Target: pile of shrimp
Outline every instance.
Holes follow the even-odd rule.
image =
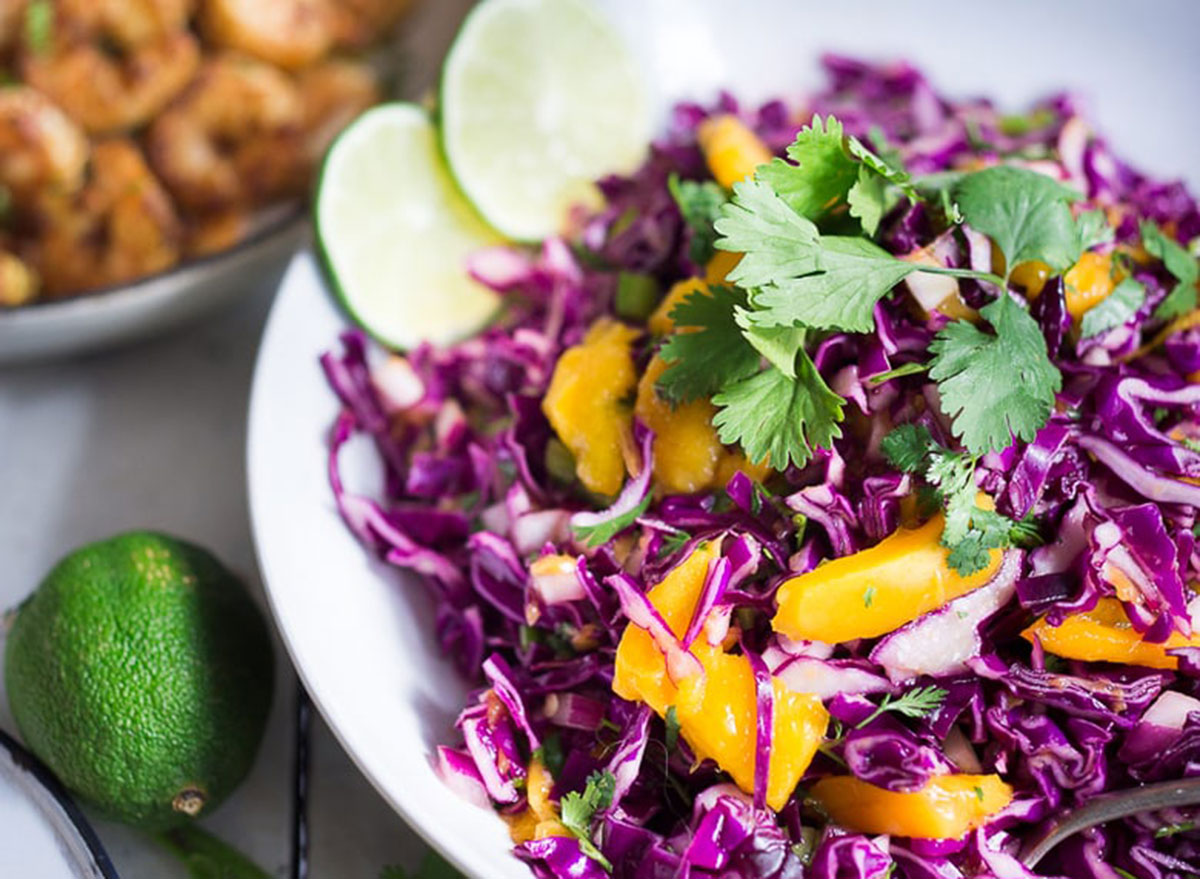
[[[360,55],[389,34],[411,0],[0,0],[0,309],[121,284],[167,269],[185,260],[227,249],[246,236],[255,215],[268,205],[304,196],[326,146],[346,123],[381,97],[378,79]]]

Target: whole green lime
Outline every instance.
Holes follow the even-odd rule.
[[[150,830],[170,827],[209,812],[229,794],[250,770],[262,736],[272,697],[273,656],[266,622],[239,580],[205,549],[159,533],[131,532],[80,548],[62,560],[17,611],[6,645],[5,678],[11,711],[26,743],[79,797],[113,818]]]

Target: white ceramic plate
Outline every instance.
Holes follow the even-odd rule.
[[[338,409],[316,362],[345,326],[310,255],[302,255],[287,273],[264,337],[252,394],[248,455],[251,512],[261,567],[279,627],[301,677],[342,744],[379,791],[414,827],[468,875],[480,879],[527,879],[527,870],[510,857],[506,828],[492,813],[464,804],[438,782],[429,763],[434,745],[451,740],[450,727],[465,691],[432,637],[432,606],[419,586],[371,561],[338,518],[326,479],[326,436]],[[631,39],[657,88],[660,114],[671,96],[709,97],[722,85],[751,99],[791,95],[820,84],[815,58],[826,48],[880,58],[911,57],[949,93],[990,95],[1015,109],[1037,96],[1066,86],[1088,95],[1099,127],[1123,153],[1161,175],[1184,175],[1196,183],[1200,119],[1190,108],[1192,86],[1200,80],[1200,57],[1190,44],[1200,22],[1200,5],[1187,0],[1163,0],[1150,6],[1080,0],[990,3],[857,3],[743,2],[734,10],[722,0],[608,0],[602,4]],[[374,485],[370,454],[345,459],[347,480],[360,489]]]
[[[262,217],[260,228],[230,250],[184,263],[174,269],[125,285],[86,293],[70,298],[0,310],[0,364],[45,360],[93,352],[165,332],[253,290],[275,285],[292,255],[308,238],[307,206],[297,204],[273,209]]]

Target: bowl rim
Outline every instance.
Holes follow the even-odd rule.
[[[309,220],[312,204],[308,197],[269,207],[267,210],[278,209],[280,214],[230,247],[216,252],[187,259],[165,270],[124,283],[103,286],[56,298],[41,298],[15,306],[0,308],[0,322],[15,321],[35,315],[39,318],[85,310],[95,307],[95,303],[137,298],[141,295],[153,295],[145,291],[160,287],[162,283],[200,273],[206,269],[254,250],[263,244],[294,229]]]
[[[0,728],[0,749],[7,752],[15,766],[29,774],[54,800],[73,827],[103,879],[120,879],[116,869],[98,836],[81,809],[61,783],[41,761],[4,730]]]

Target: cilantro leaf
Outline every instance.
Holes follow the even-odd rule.
[[[1037,524],[1031,520],[1015,522],[996,512],[978,506],[975,476],[976,461],[970,454],[941,447],[924,425],[904,424],[893,429],[881,440],[881,450],[890,463],[901,471],[922,476],[935,490],[937,504],[943,507],[945,514],[941,543],[950,550],[946,562],[962,576],[968,576],[987,567],[991,560],[990,550],[1035,542],[1040,538]]]
[[[1085,251],[1102,244],[1106,244],[1114,240],[1115,231],[1109,223],[1103,209],[1082,212],[1076,219],[1076,229],[1080,250]]]
[[[602,545],[633,524],[647,509],[652,498],[648,493],[634,508],[616,517],[595,525],[580,525],[572,524],[571,529],[575,540],[589,547],[594,547]]]
[[[770,283],[780,276],[797,276],[818,271],[817,227],[788,206],[766,183],[753,179],[735,184],[733,200],[723,207],[714,227],[720,236],[714,245],[720,249],[744,254],[727,276],[727,280],[749,289]]]
[[[701,181],[681,180],[676,173],[668,178],[668,188],[682,215],[685,223],[692,232],[689,247],[689,259],[698,265],[705,265],[713,257],[716,234],[713,225],[728,197],[723,187],[713,181]]]
[[[860,220],[863,230],[870,236],[874,236],[884,215],[890,208],[886,183],[884,178],[874,173],[865,165],[860,165],[858,179],[848,192],[847,197],[850,215]]]
[[[907,198],[914,202],[924,201],[922,197],[913,185],[911,177],[899,164],[899,157],[895,150],[891,151],[892,155],[888,158],[874,152],[852,135],[846,142],[850,154],[885,181],[900,189]]]
[[[880,446],[881,452],[894,467],[902,472],[924,474],[928,466],[932,451],[940,449],[926,425],[910,424],[899,425],[883,437]]]
[[[990,336],[967,321],[956,321],[944,327],[929,346],[934,355],[929,375],[937,382],[943,411],[953,419],[953,429],[969,451],[976,455],[1009,447],[1013,436],[1029,441],[1048,420],[1057,392],[1061,389],[1062,375],[1049,359],[1044,339],[1037,322],[1006,293],[979,311],[996,332]]]
[[[770,186],[793,211],[813,221],[827,213],[830,208],[842,200],[858,179],[859,163],[849,156],[844,145],[844,133],[842,123],[832,116],[823,121],[819,116],[814,116],[810,125],[802,129],[786,152],[794,164],[778,158],[756,170],[756,177]]]
[[[798,276],[776,275],[775,282],[758,288],[754,295],[755,312],[752,322],[762,326],[787,326],[804,325],[815,328],[868,332],[874,328],[874,305],[898,283],[910,274],[924,268],[915,264],[899,260],[867,239],[854,237],[822,236],[815,251],[817,271]]]
[[[661,348],[659,356],[669,365],[657,383],[658,390],[667,400],[678,403],[709,396],[725,385],[753,374],[759,367],[759,352],[747,341],[735,319],[735,308],[746,305],[745,293],[735,288],[715,286],[709,292],[697,291],[690,293],[671,311],[670,316],[678,328],[696,329],[672,334]]]
[[[1030,260],[1040,260],[1061,271],[1074,264],[1080,252],[1079,235],[1068,204],[1081,197],[1077,192],[1037,172],[1010,166],[996,166],[964,176],[954,188],[954,196],[967,223],[973,228],[989,236],[1004,253],[1009,272],[1019,263]]]
[[[807,329],[792,327],[758,327],[751,323],[751,313],[744,308],[736,308],[734,317],[745,339],[769,362],[790,378],[795,378],[795,360],[797,352],[806,341]]]
[[[461,874],[440,855],[431,850],[427,852],[415,871],[409,871],[398,865],[385,866],[380,873],[380,879],[461,879]]]
[[[1132,278],[1125,278],[1106,298],[1083,314],[1081,325],[1081,335],[1085,338],[1090,338],[1106,331],[1122,325],[1134,317],[1146,300],[1145,286]]]
[[[1185,249],[1153,223],[1143,222],[1140,228],[1144,248],[1152,255],[1160,259],[1178,283],[1157,307],[1153,316],[1159,319],[1172,319],[1196,308],[1197,304],[1196,283],[1200,274],[1196,259]]]
[[[574,791],[567,794],[562,798],[560,805],[560,821],[579,841],[582,851],[610,872],[613,868],[611,864],[595,845],[591,837],[591,824],[596,813],[607,809],[611,804],[615,789],[615,776],[609,771],[596,771],[588,777],[585,788],[582,792]]]
[[[25,47],[34,55],[46,55],[53,47],[55,24],[54,5],[52,0],[31,0],[25,10],[23,25]]]
[[[775,469],[784,470],[790,462],[803,467],[815,448],[826,448],[842,434],[838,423],[842,420],[844,400],[830,389],[817,371],[810,357],[801,348],[796,355],[796,377],[792,379],[773,366],[751,377],[725,387],[712,400],[719,409],[713,420],[722,443],[739,443],[751,461],[760,462],[769,459]]]

